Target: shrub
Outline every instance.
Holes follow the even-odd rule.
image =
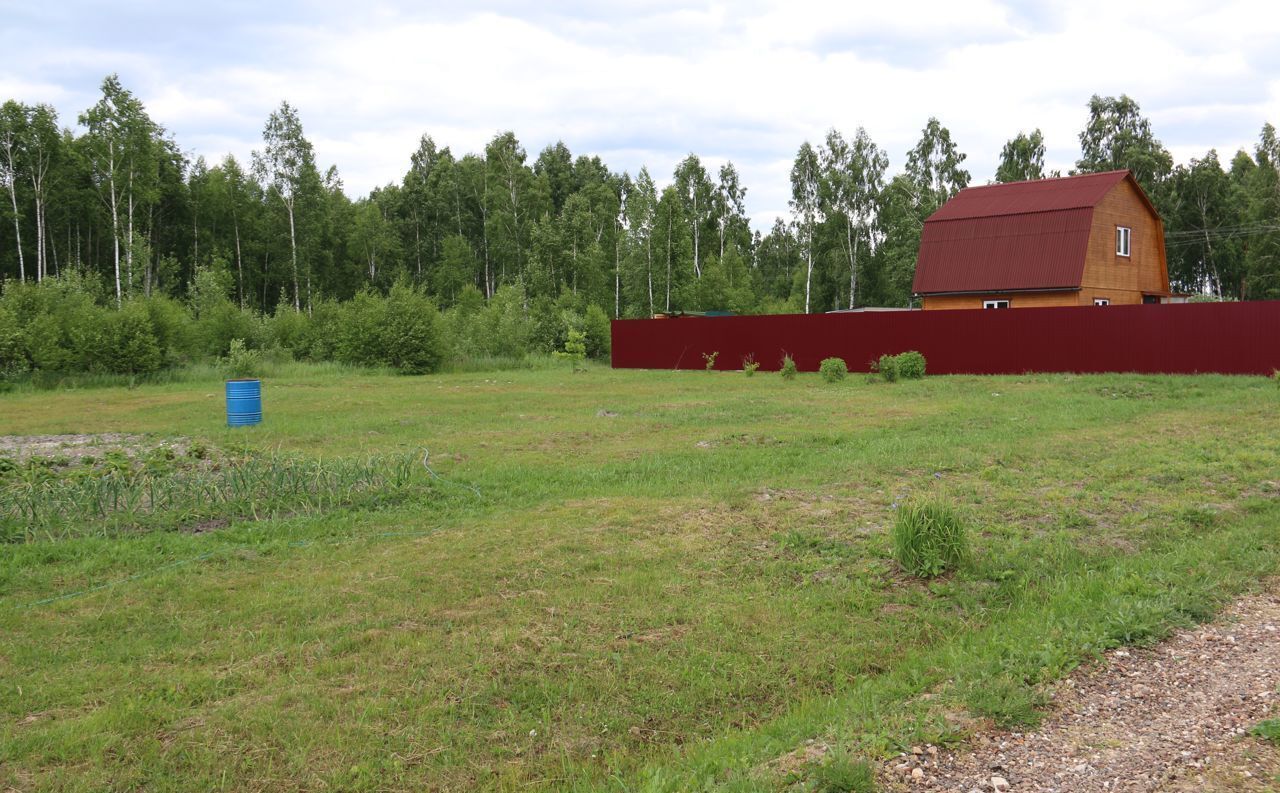
[[[313,320],[306,313],[294,311],[290,308],[283,306],[278,306],[274,314],[263,319],[263,338],[265,347],[287,350],[295,357],[301,358],[310,355],[311,339],[310,326]],[[331,303],[322,301],[314,304],[312,309],[313,315],[331,307]]]
[[[195,357],[199,352],[195,347],[192,335],[192,326],[190,314],[180,302],[166,296],[154,295],[142,301],[160,350],[164,365],[172,365]]]
[[[119,310],[106,312],[101,336],[98,341],[100,351],[96,368],[118,374],[142,374],[154,372],[161,368],[163,361],[159,344],[144,305],[131,302]]]
[[[793,358],[789,355],[784,355],[780,370],[781,376],[787,380],[791,380],[795,378],[797,374],[797,368]]]
[[[586,334],[582,331],[571,329],[568,333],[568,340],[564,343],[564,351],[554,351],[553,354],[556,358],[569,361],[574,372],[580,371],[582,363],[587,356],[587,349]]]
[[[923,578],[931,578],[958,567],[969,559],[967,529],[959,516],[948,506],[933,501],[900,505],[891,534],[893,557],[906,571]]]
[[[437,370],[443,359],[443,342],[439,314],[433,302],[421,291],[406,284],[397,284],[391,288],[387,298],[380,338],[383,358],[379,363],[391,366],[404,374],[425,374]]]
[[[896,355],[882,355],[878,361],[873,365],[873,371],[878,371],[886,381],[893,382],[899,379],[919,379],[924,377],[926,370],[926,360],[921,353],[914,351],[909,351]]]
[[[369,291],[363,291],[341,306],[332,320],[334,331],[333,352],[337,360],[355,365],[392,367],[404,374],[423,374],[437,370],[444,357],[442,322],[433,302],[417,288],[402,282],[393,286],[386,298]]]
[[[597,305],[593,304],[587,307],[583,324],[587,356],[596,359],[608,358],[610,354],[611,340],[611,328],[609,318],[605,311]]]
[[[898,374],[901,379],[922,379],[926,373],[926,361],[923,355],[916,351],[909,351],[898,355]]]
[[[10,311],[0,305],[0,378],[8,375],[19,374],[28,370],[30,365],[22,332],[17,317]]]
[[[358,293],[349,301],[340,305],[339,314],[334,324],[333,355],[339,361],[355,365],[378,366],[384,359],[381,348],[380,332],[385,316],[385,301],[375,293],[366,290]]]
[[[713,371],[717,357],[718,357],[719,353],[717,350],[710,353],[703,353],[702,356],[705,362],[705,368],[707,372]]]
[[[759,362],[755,361],[753,353],[743,357],[742,365],[742,369],[745,375],[749,377],[753,376],[759,368]]]
[[[228,355],[220,361],[220,367],[225,375],[229,378],[249,378],[260,377],[262,373],[262,357],[259,351],[247,348],[243,340],[235,338],[230,344]]]
[[[847,365],[843,359],[836,357],[830,357],[821,361],[819,371],[824,381],[828,383],[834,383],[842,380],[848,375],[848,369]]]
[[[232,340],[237,339],[244,341],[255,340],[260,335],[257,317],[250,311],[241,309],[227,299],[207,301],[194,324],[194,334],[199,351],[205,355],[217,357],[226,355],[229,351]]]

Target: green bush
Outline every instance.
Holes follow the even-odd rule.
[[[585,334],[587,356],[596,359],[604,359],[609,357],[611,345],[611,327],[609,318],[605,311],[597,305],[592,304],[587,307],[583,322],[583,330]]]
[[[286,350],[295,358],[310,357],[312,338],[311,330],[312,318],[322,306],[327,309],[334,304],[325,301],[321,301],[313,305],[312,316],[281,306],[273,314],[262,319],[262,333],[263,347]]]
[[[194,345],[190,314],[180,302],[168,297],[156,295],[140,301],[148,317],[162,357],[162,365],[167,366],[190,360],[200,354]]]
[[[239,339],[233,339],[230,345],[228,355],[220,361],[220,366],[225,376],[229,378],[237,379],[261,377],[263,372],[262,355],[260,351],[247,348],[243,340]]]
[[[882,355],[873,368],[888,382],[893,382],[899,379],[918,379],[923,378],[926,372],[926,360],[921,353],[914,351],[910,351],[895,355]]]
[[[259,321],[255,314],[247,310],[242,310],[230,301],[225,299],[220,301],[212,301],[204,306],[194,324],[194,334],[198,351],[204,355],[214,357],[224,356],[229,352],[231,343],[235,339],[253,343],[252,346],[258,346],[256,342],[262,335]]]
[[[906,571],[923,578],[931,578],[957,568],[969,558],[967,530],[961,518],[948,506],[934,502],[905,503],[899,507],[891,533],[893,557]]]
[[[797,375],[797,368],[793,358],[789,355],[784,355],[780,370],[780,375],[787,380],[793,380]]]
[[[581,366],[587,355],[587,348],[586,335],[583,331],[575,330],[570,330],[563,351],[554,351],[553,356],[558,359],[570,361],[571,368],[575,373],[581,370],[586,370]]]
[[[97,369],[116,374],[146,374],[159,370],[164,363],[159,345],[145,306],[138,302],[130,302],[119,311],[106,311],[104,317],[97,364],[88,368]]]
[[[443,360],[444,352],[440,316],[432,301],[417,288],[402,282],[393,286],[386,298],[365,290],[342,306],[335,323],[334,356],[342,362],[367,366],[388,366],[406,374],[421,374],[435,371]]]
[[[748,377],[753,376],[759,368],[760,364],[754,360],[754,354],[749,354],[743,358],[742,367],[744,374]]]
[[[30,364],[22,331],[16,316],[4,307],[0,305],[0,378],[25,372],[30,368]]]
[[[405,374],[423,374],[436,371],[442,362],[444,352],[440,316],[432,300],[421,291],[406,284],[396,284],[391,289],[386,301],[385,317],[380,336],[384,359],[380,363],[390,366]]]
[[[842,380],[848,375],[848,368],[846,363],[843,359],[836,357],[830,357],[821,361],[819,371],[824,381],[828,383],[834,383]]]

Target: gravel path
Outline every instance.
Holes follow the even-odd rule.
[[[1058,689],[1054,711],[1035,732],[1025,734],[996,732],[978,735],[961,753],[924,745],[887,763],[882,777],[896,790],[923,789],[968,792],[1000,790],[1057,792],[1092,791],[1280,791],[1280,750],[1246,734],[1257,722],[1276,715],[1280,683],[1280,587],[1239,601],[1212,624],[1179,633],[1152,649],[1108,652],[1106,662],[1081,670]]]

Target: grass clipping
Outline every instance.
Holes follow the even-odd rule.
[[[934,578],[946,572],[955,570],[968,561],[970,553],[966,527],[960,516],[949,506],[936,502],[913,502],[899,507],[891,535],[894,559],[909,573],[922,578]]]

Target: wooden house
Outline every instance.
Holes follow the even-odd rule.
[[[1163,302],[1170,298],[1162,221],[1152,204],[1128,170],[978,187],[962,190],[924,223],[913,288],[926,310],[1066,306],[1098,306]]]

